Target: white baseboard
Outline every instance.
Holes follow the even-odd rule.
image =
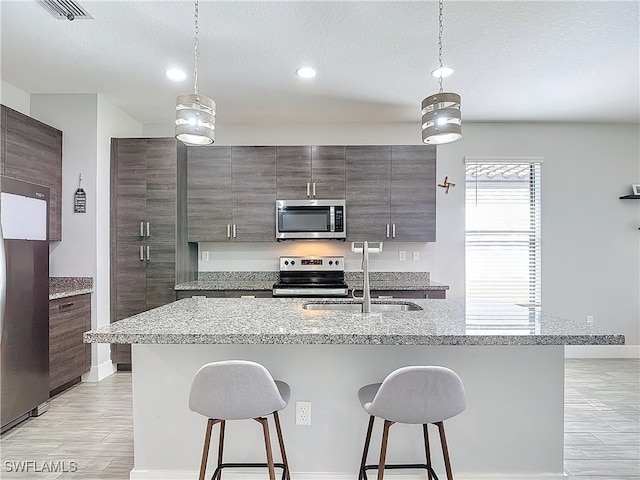
[[[566,480],[566,476],[561,474],[472,474],[456,473],[455,480]],[[138,470],[134,469],[130,473],[130,480],[192,480],[198,477],[198,471],[158,471]],[[357,477],[357,473],[342,474],[336,473],[309,473],[291,472],[291,477],[297,480],[352,480]],[[224,471],[224,477],[229,480],[264,480],[265,472],[258,473],[254,471],[236,469]],[[385,478],[396,480],[424,480],[425,474],[421,472],[410,474],[394,471],[385,471]],[[276,469],[276,478],[280,477],[281,469]],[[375,478],[375,472],[370,472],[369,478]],[[205,477],[207,478],[214,473],[210,470]]]
[[[572,345],[570,346],[565,346],[565,358],[571,358],[575,359],[580,358],[631,358],[640,359],[640,345],[612,345],[584,346]]]
[[[110,360],[108,361],[96,366],[92,366],[89,371],[82,375],[82,382],[98,382],[109,376],[115,372],[116,368],[114,364]]]

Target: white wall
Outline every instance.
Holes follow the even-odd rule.
[[[619,196],[629,194],[631,183],[640,183],[640,134],[638,125],[466,123],[462,140],[438,148],[437,178],[439,182],[446,176],[457,185],[447,195],[439,188],[437,199],[437,242],[428,244],[387,244],[382,255],[372,257],[372,269],[377,270],[430,270],[432,281],[450,285],[449,298],[464,298],[464,157],[540,156],[544,158],[542,170],[542,301],[545,312],[581,321],[591,314],[597,326],[625,334],[629,345],[640,345],[640,202],[619,200]],[[414,144],[420,142],[419,124],[329,125],[265,125],[259,126],[235,124],[218,126],[216,145],[370,144]],[[246,244],[206,243],[199,247],[210,251],[210,262],[200,262],[201,270],[274,270],[279,255],[318,249],[320,253],[343,253],[349,258],[348,245],[323,241],[312,248],[313,242]],[[421,261],[398,262],[398,249],[421,251]],[[347,270],[357,270],[357,261],[352,258],[347,264]],[[159,134],[163,131],[157,126],[152,129]]]
[[[96,158],[97,140],[96,135],[97,97],[94,93],[80,95],[31,95],[31,116],[51,126],[63,131],[62,196],[62,235],[63,241],[50,243],[50,276],[95,276],[96,212]],[[86,213],[82,214],[73,213],[73,197],[77,188],[80,174],[82,177],[82,186],[87,196]]]
[[[30,115],[30,94],[1,79],[0,82],[0,104],[7,106],[26,115]]]

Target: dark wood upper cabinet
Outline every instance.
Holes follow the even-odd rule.
[[[346,217],[347,239],[355,241],[368,240],[377,241],[428,242],[435,241],[436,150],[434,146],[419,145],[413,146],[380,145],[376,146],[281,146],[273,147],[237,146],[187,147],[187,213],[189,242],[242,241],[275,241],[275,200],[313,198],[314,189],[317,198],[346,198]]]
[[[0,171],[4,175],[48,187],[50,191],[50,210],[49,237],[51,241],[62,241],[62,202],[61,198],[62,180],[62,132],[50,126],[5,106],[1,106],[0,118],[1,141],[0,150]]]
[[[421,146],[392,146],[391,194],[390,207],[392,229],[391,236],[393,241],[408,242],[436,242],[436,146],[419,145]]]
[[[346,152],[346,201],[347,209],[346,216],[347,238],[352,241],[370,240],[375,241],[386,240],[386,232],[390,222],[391,151],[391,146],[348,146]]]
[[[232,171],[231,164],[231,147],[214,147],[187,147],[187,204],[188,226],[188,241],[192,242],[207,241],[225,241],[229,239],[230,229],[233,219]]]
[[[277,199],[301,199],[308,198],[307,191],[311,192],[311,146],[278,146],[276,149],[276,169],[277,191]]]
[[[277,184],[277,198],[286,200],[311,198],[324,199],[343,199],[345,195],[345,146],[287,146],[277,147],[276,156]]]
[[[238,241],[275,241],[276,160],[276,147],[213,147],[188,147],[187,152],[187,162],[188,242]]]
[[[346,176],[346,193],[347,211],[346,215],[347,239],[354,241],[370,240],[375,241],[427,242],[436,241],[435,206],[435,189],[436,151],[434,146],[395,146],[346,146],[347,171]]]
[[[275,212],[276,190],[276,147],[232,147],[232,154],[233,224],[233,239],[237,241],[247,241],[251,242],[275,240]]]

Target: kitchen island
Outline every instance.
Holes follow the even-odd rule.
[[[293,480],[356,478],[368,418],[357,401],[358,387],[380,380],[393,369],[410,364],[441,364],[457,371],[466,386],[468,410],[447,422],[448,441],[455,478],[561,479],[563,468],[564,345],[624,345],[624,337],[522,307],[494,303],[447,300],[412,300],[422,311],[361,313],[304,309],[301,299],[218,299],[196,298],[182,300],[117,322],[99,330],[85,333],[87,343],[133,343],[134,449],[135,464],[130,479],[184,479],[197,477],[206,420],[188,409],[189,384],[198,368],[207,362],[235,358],[258,361],[267,367],[274,377],[287,381],[292,389],[291,404],[280,414]],[[261,433],[252,422],[234,422],[227,430],[225,457],[228,461],[260,461],[265,456]],[[420,428],[398,424],[390,436],[388,463],[417,462],[423,458]],[[296,426],[294,420],[295,400],[312,401],[312,426]],[[228,471],[226,478],[261,478],[254,473]],[[422,478],[409,471],[393,478]],[[375,459],[379,443],[373,443],[370,459]],[[436,461],[436,471],[442,471],[442,465]],[[439,459],[437,446],[433,457]]]

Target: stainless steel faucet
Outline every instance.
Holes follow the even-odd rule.
[[[369,253],[381,253],[382,251],[383,242],[373,242],[370,244],[366,241],[361,242],[352,242],[351,250],[355,253],[359,253],[362,252],[362,267],[364,280],[363,281],[363,297],[355,297],[355,289],[352,295],[354,299],[362,299],[362,313],[369,313],[371,309],[370,287],[369,272]]]

